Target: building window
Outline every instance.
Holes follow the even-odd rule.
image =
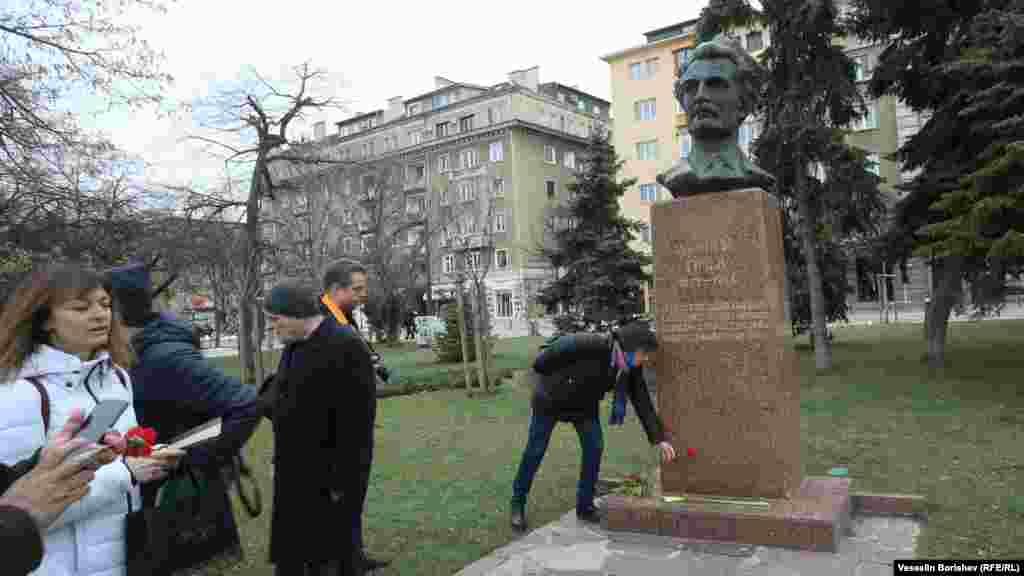
[[[565,94],[560,92],[557,95],[558,102],[565,103],[566,99]]]
[[[474,168],[477,164],[477,153],[476,149],[467,149],[460,152],[460,167],[463,169]]]
[[[422,239],[421,235],[421,231],[418,229],[410,229],[407,234],[407,242],[409,246],[416,246],[420,245]]]
[[[865,155],[868,163],[867,167],[867,171],[877,176],[880,176],[880,157],[879,153],[872,152]]]
[[[504,197],[505,194],[504,189],[504,182],[503,178],[495,178],[493,181],[493,195],[496,197]]]
[[[585,112],[587,108],[586,102],[582,99],[578,99],[580,100],[577,100],[577,109],[582,112]]]
[[[409,140],[411,146],[419,145],[422,140],[422,134],[420,130],[417,130],[409,132]]]
[[[762,49],[764,47],[763,38],[763,34],[761,30],[749,32],[746,36],[747,51],[751,52],[755,52]]]
[[[345,237],[342,244],[343,246],[343,252],[346,254],[351,254],[353,251],[353,239],[349,237]]]
[[[554,146],[546,145],[544,147],[544,159],[546,163],[552,164],[556,164],[556,151]]]
[[[345,224],[350,225],[353,223],[353,211],[351,210],[345,210],[343,215],[344,221]]]
[[[421,214],[425,212],[425,198],[422,196],[416,196],[414,197],[410,197],[407,202],[407,212],[411,214]]]
[[[365,254],[370,252],[370,244],[368,238],[364,236],[360,238],[360,249],[361,253]]]
[[[641,241],[645,243],[650,244],[651,240],[651,232],[649,226],[644,226],[641,230],[640,237],[641,235]]]
[[[420,106],[418,102],[413,104],[409,104],[407,108],[407,115],[411,116],[419,114],[420,110]]]
[[[496,142],[491,142],[489,145],[489,158],[491,162],[499,162],[503,161],[503,141],[498,141]]]
[[[435,125],[435,138],[441,138],[447,136],[449,133],[449,122],[440,122]]]
[[[651,141],[639,142],[636,145],[637,160],[657,160],[657,143],[656,139]]]
[[[853,129],[857,131],[878,129],[877,106],[877,101],[872,101],[865,105],[864,111],[865,115],[853,122]]]
[[[455,269],[455,256],[452,254],[448,254],[443,257],[443,272],[446,274],[450,274],[454,273]]]
[[[495,265],[497,269],[507,269],[510,265],[510,259],[509,254],[507,249],[499,249],[495,251]]]
[[[460,118],[459,124],[459,128],[460,132],[467,132],[473,130],[473,126],[474,116],[471,115]]]
[[[446,92],[442,94],[437,94],[432,97],[432,108],[436,109],[448,106],[449,102],[449,96]]]
[[[475,187],[473,181],[463,182],[459,184],[459,196],[460,202],[467,202],[476,199]]]
[[[601,107],[596,104],[594,104],[592,109],[594,115],[601,115]]]
[[[480,252],[476,251],[465,253],[465,259],[467,268],[471,270],[476,270],[480,269],[481,260],[480,256]]]
[[[545,183],[546,194],[548,199],[554,199],[556,192],[556,182],[552,180],[546,180]]]
[[[473,213],[464,214],[459,222],[459,226],[461,234],[472,234],[476,232],[476,220]]]
[[[440,205],[444,206],[449,204],[449,191],[447,187],[442,187],[439,192],[440,195],[439,202]]]
[[[513,298],[511,292],[498,292],[496,295],[496,310],[495,314],[496,318],[513,318]]]
[[[674,62],[676,73],[677,76],[681,76],[683,71],[688,63],[691,49],[689,48],[683,48],[673,52]]]
[[[502,117],[501,109],[496,107],[488,108],[488,120],[489,124],[501,123]]]
[[[630,65],[630,76],[632,80],[643,80],[651,78],[657,75],[658,63],[657,58],[652,58],[641,62],[637,62]]]
[[[692,147],[692,139],[689,131],[685,128],[681,128],[679,131],[680,152],[679,157],[684,159],[689,157]]]
[[[860,82],[870,79],[870,74],[871,70],[869,66],[869,57],[866,53],[852,58],[854,65],[854,77],[855,81]]]
[[[653,202],[656,200],[657,192],[656,184],[652,183],[647,183],[645,184],[641,184],[639,188],[640,190],[641,201],[648,202]]]
[[[576,168],[576,157],[574,151],[566,151],[563,156],[563,162],[565,167],[575,170]]]
[[[644,121],[655,120],[656,116],[656,99],[652,98],[635,102],[634,106],[635,120],[640,121]]]
[[[438,156],[438,173],[442,174],[450,170],[449,154],[445,153]]]
[[[506,219],[504,211],[497,211],[494,215],[494,232],[506,232]]]

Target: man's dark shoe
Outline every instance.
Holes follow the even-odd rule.
[[[600,523],[601,519],[600,510],[594,506],[586,509],[580,510],[578,509],[576,514],[578,519],[584,522],[593,523]]]
[[[364,550],[363,557],[363,561],[365,569],[371,571],[390,565],[391,561],[373,557],[369,555]]]
[[[518,531],[525,531],[527,527],[525,512],[525,505],[522,503],[513,502],[511,505],[511,526]]]

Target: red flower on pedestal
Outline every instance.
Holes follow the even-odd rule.
[[[126,456],[135,457],[144,457],[149,456],[152,452],[152,447],[156,443],[157,433],[153,428],[147,428],[136,426],[127,431],[124,436],[127,443]]]

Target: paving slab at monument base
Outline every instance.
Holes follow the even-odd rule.
[[[801,575],[878,576],[891,574],[893,560],[913,558],[921,521],[913,517],[881,516],[852,516],[846,534],[836,552],[814,552],[767,546],[683,539],[651,534],[607,531],[599,525],[579,522],[573,510],[558,520],[536,530],[459,571],[456,576],[671,576],[689,575],[712,576],[786,576]]]

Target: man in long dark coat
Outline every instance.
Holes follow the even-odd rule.
[[[355,307],[366,303],[368,299],[368,276],[366,268],[357,262],[349,260],[339,260],[328,266],[324,272],[321,304],[329,317],[340,326],[351,327],[365,346],[365,352],[377,372],[383,368],[377,363],[379,357],[368,342],[362,338],[353,313]],[[354,543],[368,571],[389,565],[390,561],[374,557],[366,552],[363,539],[363,516],[373,457],[377,378],[371,381],[365,408],[367,412],[367,430],[361,430],[355,442],[361,448],[357,465],[359,473],[350,492],[353,496],[349,510],[349,521]],[[347,388],[361,383],[350,381],[343,377],[343,386]]]
[[[371,416],[366,409],[373,389],[374,376],[373,367],[361,341],[351,328],[329,320],[317,300],[320,292],[314,287],[286,281],[273,288],[263,304],[269,323],[281,340],[286,343],[275,378],[271,414],[274,431],[274,496],[271,531],[270,558],[279,576],[319,574],[363,575],[364,569],[361,555],[346,527],[339,535],[339,521],[346,525],[357,494],[353,493],[361,474],[362,449],[368,429],[372,432]],[[344,373],[351,386],[338,386],[338,375]]]

